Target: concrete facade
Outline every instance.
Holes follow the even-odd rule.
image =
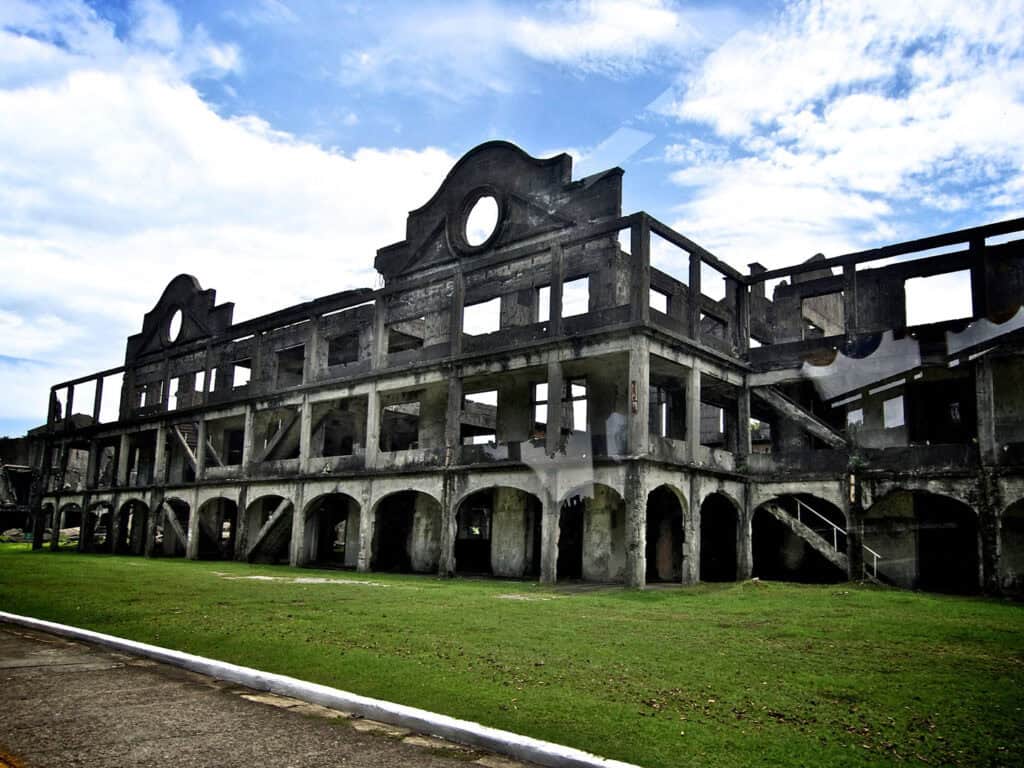
[[[408,215],[406,239],[377,251],[383,288],[344,291],[235,324],[231,306],[186,274],[173,279],[127,344],[124,366],[53,386],[47,427],[37,431],[40,485],[35,504],[38,531],[79,520],[85,550],[436,573],[479,573],[552,582],[566,578],[627,584],[772,577],[820,580],[869,577],[903,586],[960,591],[1021,589],[1020,511],[1024,493],[1024,309],[1024,219],[767,271],[755,262],[745,275],[645,213],[622,216],[620,168],[573,181],[568,155],[539,160],[504,142],[487,142],[463,156],[428,203]],[[913,326],[905,285],[948,273],[963,273],[971,315]],[[493,201],[497,217],[479,234],[472,218],[481,200]],[[86,456],[85,479],[71,488],[64,480],[70,460]],[[953,577],[941,576],[944,558],[960,563]],[[764,286],[781,277],[769,299]]]

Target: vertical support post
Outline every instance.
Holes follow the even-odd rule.
[[[385,364],[388,346],[386,321],[387,317],[386,298],[379,294],[375,297],[373,327],[373,336],[371,350],[371,368],[376,369],[383,368]]]
[[[751,484],[747,482],[744,486],[742,509],[739,510],[739,515],[737,537],[737,563],[736,578],[741,581],[751,578],[753,569],[752,542],[752,499],[753,493]]]
[[[692,472],[689,479],[688,497],[689,513],[684,519],[684,534],[682,568],[682,584],[697,584],[700,579],[700,561],[701,545],[700,541],[701,519],[701,511],[700,484],[698,476]]]
[[[186,532],[185,553],[186,559],[193,560],[199,559],[200,527],[200,517],[198,508],[194,496]]]
[[[166,456],[167,426],[162,422],[157,425],[155,450],[154,455],[154,485],[162,485],[166,484],[167,476]]]
[[[698,460],[700,453],[701,423],[701,390],[700,371],[695,358],[688,374],[686,395],[687,401],[687,433],[687,444],[689,460],[695,464]]]
[[[320,330],[320,315],[315,315],[310,318],[310,335],[304,351],[304,359],[303,382],[308,383],[315,381],[320,369],[322,338]]]
[[[380,436],[380,412],[379,395],[375,385],[371,385],[367,397],[367,420],[366,425],[365,468],[370,469],[375,468],[378,463]]]
[[[863,494],[860,478],[852,472],[842,481],[846,486],[840,489],[844,504],[846,515],[848,578],[852,581],[861,581],[864,577],[864,559],[863,518],[864,514],[863,505]]]
[[[650,358],[648,337],[641,335],[633,335],[630,340],[629,363],[629,440],[628,451],[631,456],[645,455],[649,449],[649,415]]]
[[[543,584],[554,584],[557,580],[557,568],[559,536],[560,509],[557,496],[557,474],[555,470],[548,470],[546,475],[542,497],[540,580]]]
[[[973,238],[969,243],[972,308],[973,318],[986,317],[989,311],[989,304],[986,262],[987,251],[984,238]]]
[[[450,319],[449,328],[450,354],[455,355],[461,354],[462,349],[463,323],[465,299],[465,292],[464,277],[460,269],[453,276],[453,291],[450,303],[449,315]]]
[[[441,518],[440,547],[438,573],[440,577],[453,577],[456,571],[455,543],[457,535],[457,510],[455,506],[456,494],[452,488],[453,480],[451,473],[445,472],[443,476],[443,487],[441,496],[440,513]]]
[[[627,465],[624,485],[626,566],[625,581],[627,587],[640,588],[645,587],[646,565],[646,511],[647,489],[644,467],[639,461],[630,461]]]
[[[204,416],[200,415],[197,432],[196,459],[196,480],[200,481],[205,480],[207,455],[208,425]]]
[[[751,451],[751,432],[750,423],[751,419],[750,392],[745,380],[737,394],[736,439],[736,456],[744,464]]]
[[[853,264],[843,266],[843,278],[844,324],[847,335],[852,336],[858,334],[858,311],[857,286],[858,282],[856,268]]]
[[[550,455],[557,453],[561,447],[563,392],[564,385],[562,367],[560,361],[550,361],[548,365],[548,395],[546,441],[546,452]]]
[[[242,464],[244,474],[249,474],[251,470],[250,464],[252,463],[255,439],[255,407],[251,404],[247,404],[245,408],[243,433]]]
[[[735,296],[735,323],[734,336],[737,353],[741,356],[747,355],[750,345],[751,323],[751,299],[749,287],[733,280],[729,280],[736,285]]]
[[[67,432],[71,431],[73,427],[72,418],[73,413],[74,391],[74,385],[69,385],[67,388],[67,401],[63,418],[64,431]]]
[[[357,561],[357,571],[361,573],[369,572],[372,564],[372,545],[375,520],[374,498],[372,491],[372,479],[365,482],[364,491],[360,500],[359,549]],[[370,450],[368,445],[367,452]]]
[[[648,218],[645,214],[641,214],[638,222],[631,227],[631,254],[633,262],[632,276],[633,280],[633,293],[632,310],[633,320],[645,324],[649,324],[650,314],[650,223]]]
[[[130,443],[128,433],[121,433],[117,456],[117,465],[116,476],[112,485],[125,487],[129,485],[129,473]]]
[[[87,490],[97,487],[98,462],[99,454],[98,441],[92,439],[89,443],[86,473],[84,486]]]
[[[102,404],[103,390],[103,384],[104,378],[101,376],[96,378],[95,383],[95,391],[92,416],[93,414],[94,423],[99,425]]]
[[[460,460],[461,434],[461,418],[463,403],[463,385],[461,377],[452,372],[449,376],[444,442],[445,446],[445,465],[458,464]]]
[[[688,289],[689,287],[689,310],[688,325],[690,337],[696,341],[700,340],[701,292],[701,259],[698,254],[690,253]]]
[[[564,254],[561,245],[556,243],[550,248],[550,284],[549,335],[555,337],[562,335],[562,319],[564,268]]]
[[[312,406],[307,395],[304,394],[300,408],[300,427],[299,448],[300,474],[309,474],[311,465],[312,427]]]
[[[999,462],[998,447],[995,431],[994,402],[994,387],[991,360],[988,356],[984,356],[974,362],[977,423],[978,446],[982,465],[994,465]]]

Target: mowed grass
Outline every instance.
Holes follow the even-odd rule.
[[[1024,756],[1024,606],[1000,600],[920,594],[852,585],[814,586],[756,582],[636,591],[612,588],[571,592],[526,583],[302,570],[232,563],[161,560],[29,551],[27,545],[0,545],[0,608],[247,665],[480,722],[647,766],[850,766],[906,763],[940,765],[1022,765]],[[323,577],[331,583],[297,582]]]

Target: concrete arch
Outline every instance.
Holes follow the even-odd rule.
[[[153,516],[154,522],[151,533],[151,544],[147,553],[152,556],[183,557],[187,554],[189,522],[192,511],[191,506],[185,499],[172,495],[164,498],[157,507]]]
[[[456,525],[454,548],[456,570],[465,573],[485,573],[497,576],[515,578],[536,577],[540,574],[542,503],[537,495],[514,485],[494,484],[463,495],[455,505]]]
[[[646,583],[685,581],[684,562],[686,558],[686,522],[689,517],[689,509],[685,494],[677,487],[669,483],[663,483],[650,490],[646,499]]]
[[[1005,508],[1000,516],[1000,536],[999,583],[1000,589],[1013,593],[1024,593],[1024,497],[1012,503]]]
[[[206,497],[197,507],[197,521],[196,534],[199,538],[196,549],[196,556],[202,559],[220,559],[229,560],[234,558],[239,524],[237,503],[234,499],[226,496]]]
[[[437,571],[441,553],[442,506],[437,498],[430,494],[415,490],[392,491],[380,497],[372,505],[371,569],[383,571],[429,573]]]
[[[946,497],[956,501],[969,508],[977,515],[977,511],[973,507],[977,489],[976,479],[972,477],[968,480],[939,480],[924,478],[901,477],[897,480],[883,481],[869,484],[863,504],[868,508],[884,501],[891,496],[902,492],[913,493],[922,493]]]
[[[865,510],[863,518],[864,544],[881,554],[877,572],[881,578],[902,587],[944,592],[975,592],[981,587],[981,538],[978,512],[957,497],[924,490],[893,489],[877,499]]]
[[[302,564],[315,564],[320,567],[356,567],[359,561],[361,506],[356,498],[339,490],[319,494],[306,504],[303,510],[304,534]]]
[[[101,499],[89,503],[82,518],[79,543],[80,551],[106,554],[113,551],[114,533],[114,506],[108,499]]]
[[[59,530],[65,530],[75,528],[80,528],[82,523],[82,506],[76,502],[67,502],[59,506],[58,510]],[[75,534],[76,538],[80,534]]]
[[[558,557],[556,573],[559,579],[577,579],[600,582],[622,582],[625,577],[626,558],[625,545],[625,502],[621,493],[613,487],[597,482],[582,484],[563,496],[559,508]]]
[[[273,563],[289,563],[290,557],[292,527],[295,505],[291,498],[277,493],[264,493],[251,500],[246,506],[244,524],[244,559],[250,562]]]
[[[133,497],[123,501],[118,510],[117,534],[114,543],[114,549],[116,553],[140,555],[144,553],[150,516],[150,507],[143,500]]]
[[[847,571],[838,564],[842,562],[840,555],[845,555],[847,547],[846,529],[848,525],[846,511],[828,499],[811,493],[791,493],[787,487],[786,492],[760,498],[751,518],[751,548],[753,560],[753,576],[767,580],[780,580],[807,583],[835,583],[848,579]],[[807,536],[797,534],[800,530]]]
[[[700,508],[700,567],[699,580],[704,581],[736,581],[740,559],[740,527],[743,522],[742,506],[730,494],[720,490],[707,494],[702,498]]]

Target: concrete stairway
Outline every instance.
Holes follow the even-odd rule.
[[[769,513],[803,540],[832,564],[844,573],[848,572],[848,556],[834,548],[832,542],[828,541],[811,528],[799,520],[780,506],[773,503],[764,506]]]

